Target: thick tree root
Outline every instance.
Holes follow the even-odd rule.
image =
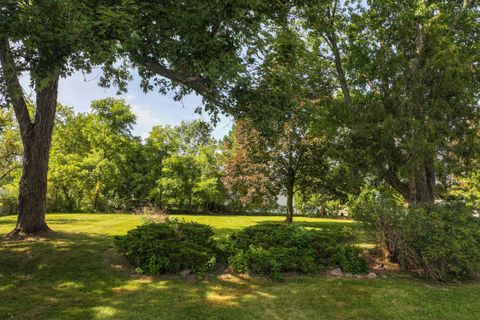
[[[35,228],[34,230],[30,230],[26,231],[25,228],[23,228],[19,226],[15,227],[16,228],[2,238],[5,240],[19,240],[24,239],[30,237],[35,237],[42,236],[51,232],[52,230],[47,226],[49,225],[45,224],[43,226]]]

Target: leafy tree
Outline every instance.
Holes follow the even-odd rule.
[[[311,123],[314,118],[317,101],[327,95],[326,89],[321,81],[319,72],[321,61],[307,50],[307,44],[300,30],[294,25],[289,25],[274,31],[269,40],[269,47],[262,64],[255,70],[256,77],[245,87],[238,89],[242,96],[239,100],[239,107],[243,110],[246,117],[252,119],[249,123],[256,126],[263,133],[264,158],[264,164],[268,170],[268,178],[278,191],[287,196],[287,224],[293,221],[293,202],[295,193],[308,185],[312,177],[322,177],[328,168],[325,162],[324,140],[311,134]],[[269,116],[265,116],[265,111],[269,112]]]
[[[21,167],[20,160],[22,152],[20,137],[18,133],[18,130],[14,122],[13,115],[11,111],[3,109],[0,109],[0,186],[12,177],[13,172]]]
[[[162,191],[163,198],[167,205],[172,205],[180,209],[187,208],[190,212],[193,208],[193,191],[197,179],[200,174],[200,170],[195,164],[193,156],[187,155],[180,156],[175,154],[165,159],[163,164],[162,177],[159,179],[158,184]]]
[[[144,152],[140,140],[132,136],[131,129],[135,122],[135,118],[125,101],[108,98],[92,102],[92,112],[84,114],[74,114],[72,109],[61,106],[58,115],[51,154],[49,180],[50,185],[49,192],[55,210],[63,210],[70,211],[74,209],[101,211],[116,209],[129,209],[135,206],[147,191],[141,180],[145,169]]]
[[[158,89],[162,94],[174,89],[176,93],[175,98],[179,99],[186,94],[193,92],[203,97],[206,109],[215,113],[220,110],[226,112],[233,110],[234,102],[230,94],[236,83],[245,77],[249,63],[262,45],[262,29],[265,22],[279,19],[286,14],[285,6],[290,1],[259,1],[255,0],[237,1],[204,1],[200,0],[174,1],[140,1],[132,0],[117,6],[115,14],[118,18],[117,28],[130,36],[120,39],[120,51],[138,70],[142,80],[142,86],[144,90]],[[123,89],[130,75],[128,68],[116,66],[113,62],[107,66],[104,84],[114,83]]]
[[[167,126],[163,127],[158,126],[153,129],[147,141],[149,159],[157,162],[149,164],[151,180],[155,181],[150,193],[153,197],[157,206],[167,206],[191,210],[200,207],[207,210],[212,210],[224,203],[223,188],[220,178],[221,176],[216,143],[211,137],[212,127],[200,120],[189,122],[182,122],[179,126],[173,127]]]
[[[58,82],[61,77],[66,77],[76,70],[90,71],[93,65],[98,65],[111,57],[114,42],[109,37],[113,20],[109,16],[111,1],[66,1],[62,0],[26,2],[7,0],[0,3],[0,88],[5,105],[13,107],[19,126],[23,148],[23,174],[20,182],[19,203],[19,214],[17,224],[11,235],[40,232],[48,230],[45,218],[49,153],[57,103]],[[33,119],[28,110],[26,98],[18,78],[28,74],[35,94],[35,102]]]
[[[461,174],[454,175],[449,177],[450,179],[449,187],[446,191],[446,199],[451,198],[465,202],[467,205],[475,210],[480,210],[480,163],[478,159],[470,164],[470,170],[465,172]]]
[[[229,206],[233,208],[238,206],[242,209],[246,210],[267,208],[275,206],[277,196],[279,192],[277,186],[270,177],[272,167],[270,163],[271,159],[267,142],[263,135],[247,120],[243,119],[236,122],[230,135],[225,138],[222,153],[222,165],[224,174],[222,179],[229,195]]]
[[[316,45],[312,48],[326,61],[331,61],[332,85],[337,102],[331,104],[337,145],[343,150],[342,158],[354,166],[377,177],[400,193],[409,204],[431,202],[439,195],[440,186],[448,175],[467,169],[468,160],[475,156],[474,141],[478,131],[479,70],[477,66],[479,58],[477,24],[480,12],[477,5],[470,1],[445,1],[441,2],[425,1],[368,1],[366,5],[355,6],[350,3],[305,1],[298,9],[305,28]]]
[[[193,190],[195,201],[204,210],[212,212],[223,210],[226,197],[224,186],[221,179],[223,175],[220,165],[220,156],[217,144],[210,144],[202,147],[199,152],[195,157],[195,165],[200,168],[200,174]]]

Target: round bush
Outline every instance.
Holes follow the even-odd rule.
[[[244,272],[248,271],[278,279],[282,278],[285,272],[315,273],[321,271],[330,266],[338,266],[346,268],[348,272],[366,272],[366,263],[360,251],[346,244],[347,235],[341,232],[335,234],[330,232],[324,233],[303,228],[296,225],[288,225],[272,223],[265,223],[246,228],[230,237],[234,253],[229,260],[230,265],[236,272]]]
[[[123,253],[130,264],[137,268],[138,272],[149,274],[155,274],[176,273],[188,269],[198,276],[203,276],[214,268],[216,261],[216,252],[217,248],[213,239],[213,232],[212,227],[193,222],[180,222],[176,220],[162,223],[153,223],[140,226],[135,229],[131,230],[124,236],[119,236],[115,237],[115,244],[119,251]]]

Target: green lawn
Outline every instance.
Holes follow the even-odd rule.
[[[147,277],[134,274],[112,247],[112,235],[123,234],[143,221],[142,217],[130,215],[82,214],[50,214],[48,218],[49,225],[56,232],[47,238],[0,243],[0,319],[383,319],[480,319],[480,283],[444,286],[414,280],[399,274],[390,274],[386,277],[375,280],[302,276],[290,278],[283,282],[275,282],[265,279],[247,279],[232,275],[218,275],[202,281],[172,277]],[[282,217],[206,216],[185,217],[185,218],[212,225],[220,238],[237,229],[263,221],[281,221]],[[309,227],[326,228],[356,227],[352,222],[325,219],[297,218],[297,222]],[[0,217],[0,234],[6,233],[14,227],[15,216]]]

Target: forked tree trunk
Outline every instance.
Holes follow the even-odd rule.
[[[0,35],[0,60],[3,84],[5,88],[8,101],[13,107],[19,125],[24,151],[22,176],[20,182],[18,216],[16,227],[9,235],[14,236],[21,234],[32,234],[50,230],[45,221],[45,215],[47,192],[47,179],[50,148],[57,102],[59,71],[48,72],[44,71],[41,76],[31,77],[35,82],[36,98],[35,115],[32,122],[26,100],[18,76],[20,72],[11,51],[9,38]]]
[[[408,200],[410,205],[417,204],[422,204],[433,203],[435,198],[436,190],[435,186],[436,182],[436,177],[434,169],[430,166],[426,165],[415,172],[411,180],[410,185],[410,196]]]
[[[399,192],[408,203],[409,205],[422,204],[433,204],[436,196],[436,174],[433,160],[422,162],[422,164],[413,169],[409,180],[404,182],[397,178],[396,174],[393,172],[389,172],[384,176],[386,183]]]
[[[37,91],[35,117],[33,123],[30,123],[22,133],[22,140],[24,149],[23,164],[23,170],[20,182],[19,199],[19,213],[17,223],[15,228],[10,234],[11,237],[19,234],[31,234],[44,232],[49,230],[45,220],[45,216],[47,193],[47,184],[48,166],[56,106],[57,104],[58,78],[49,83],[47,86]]]

